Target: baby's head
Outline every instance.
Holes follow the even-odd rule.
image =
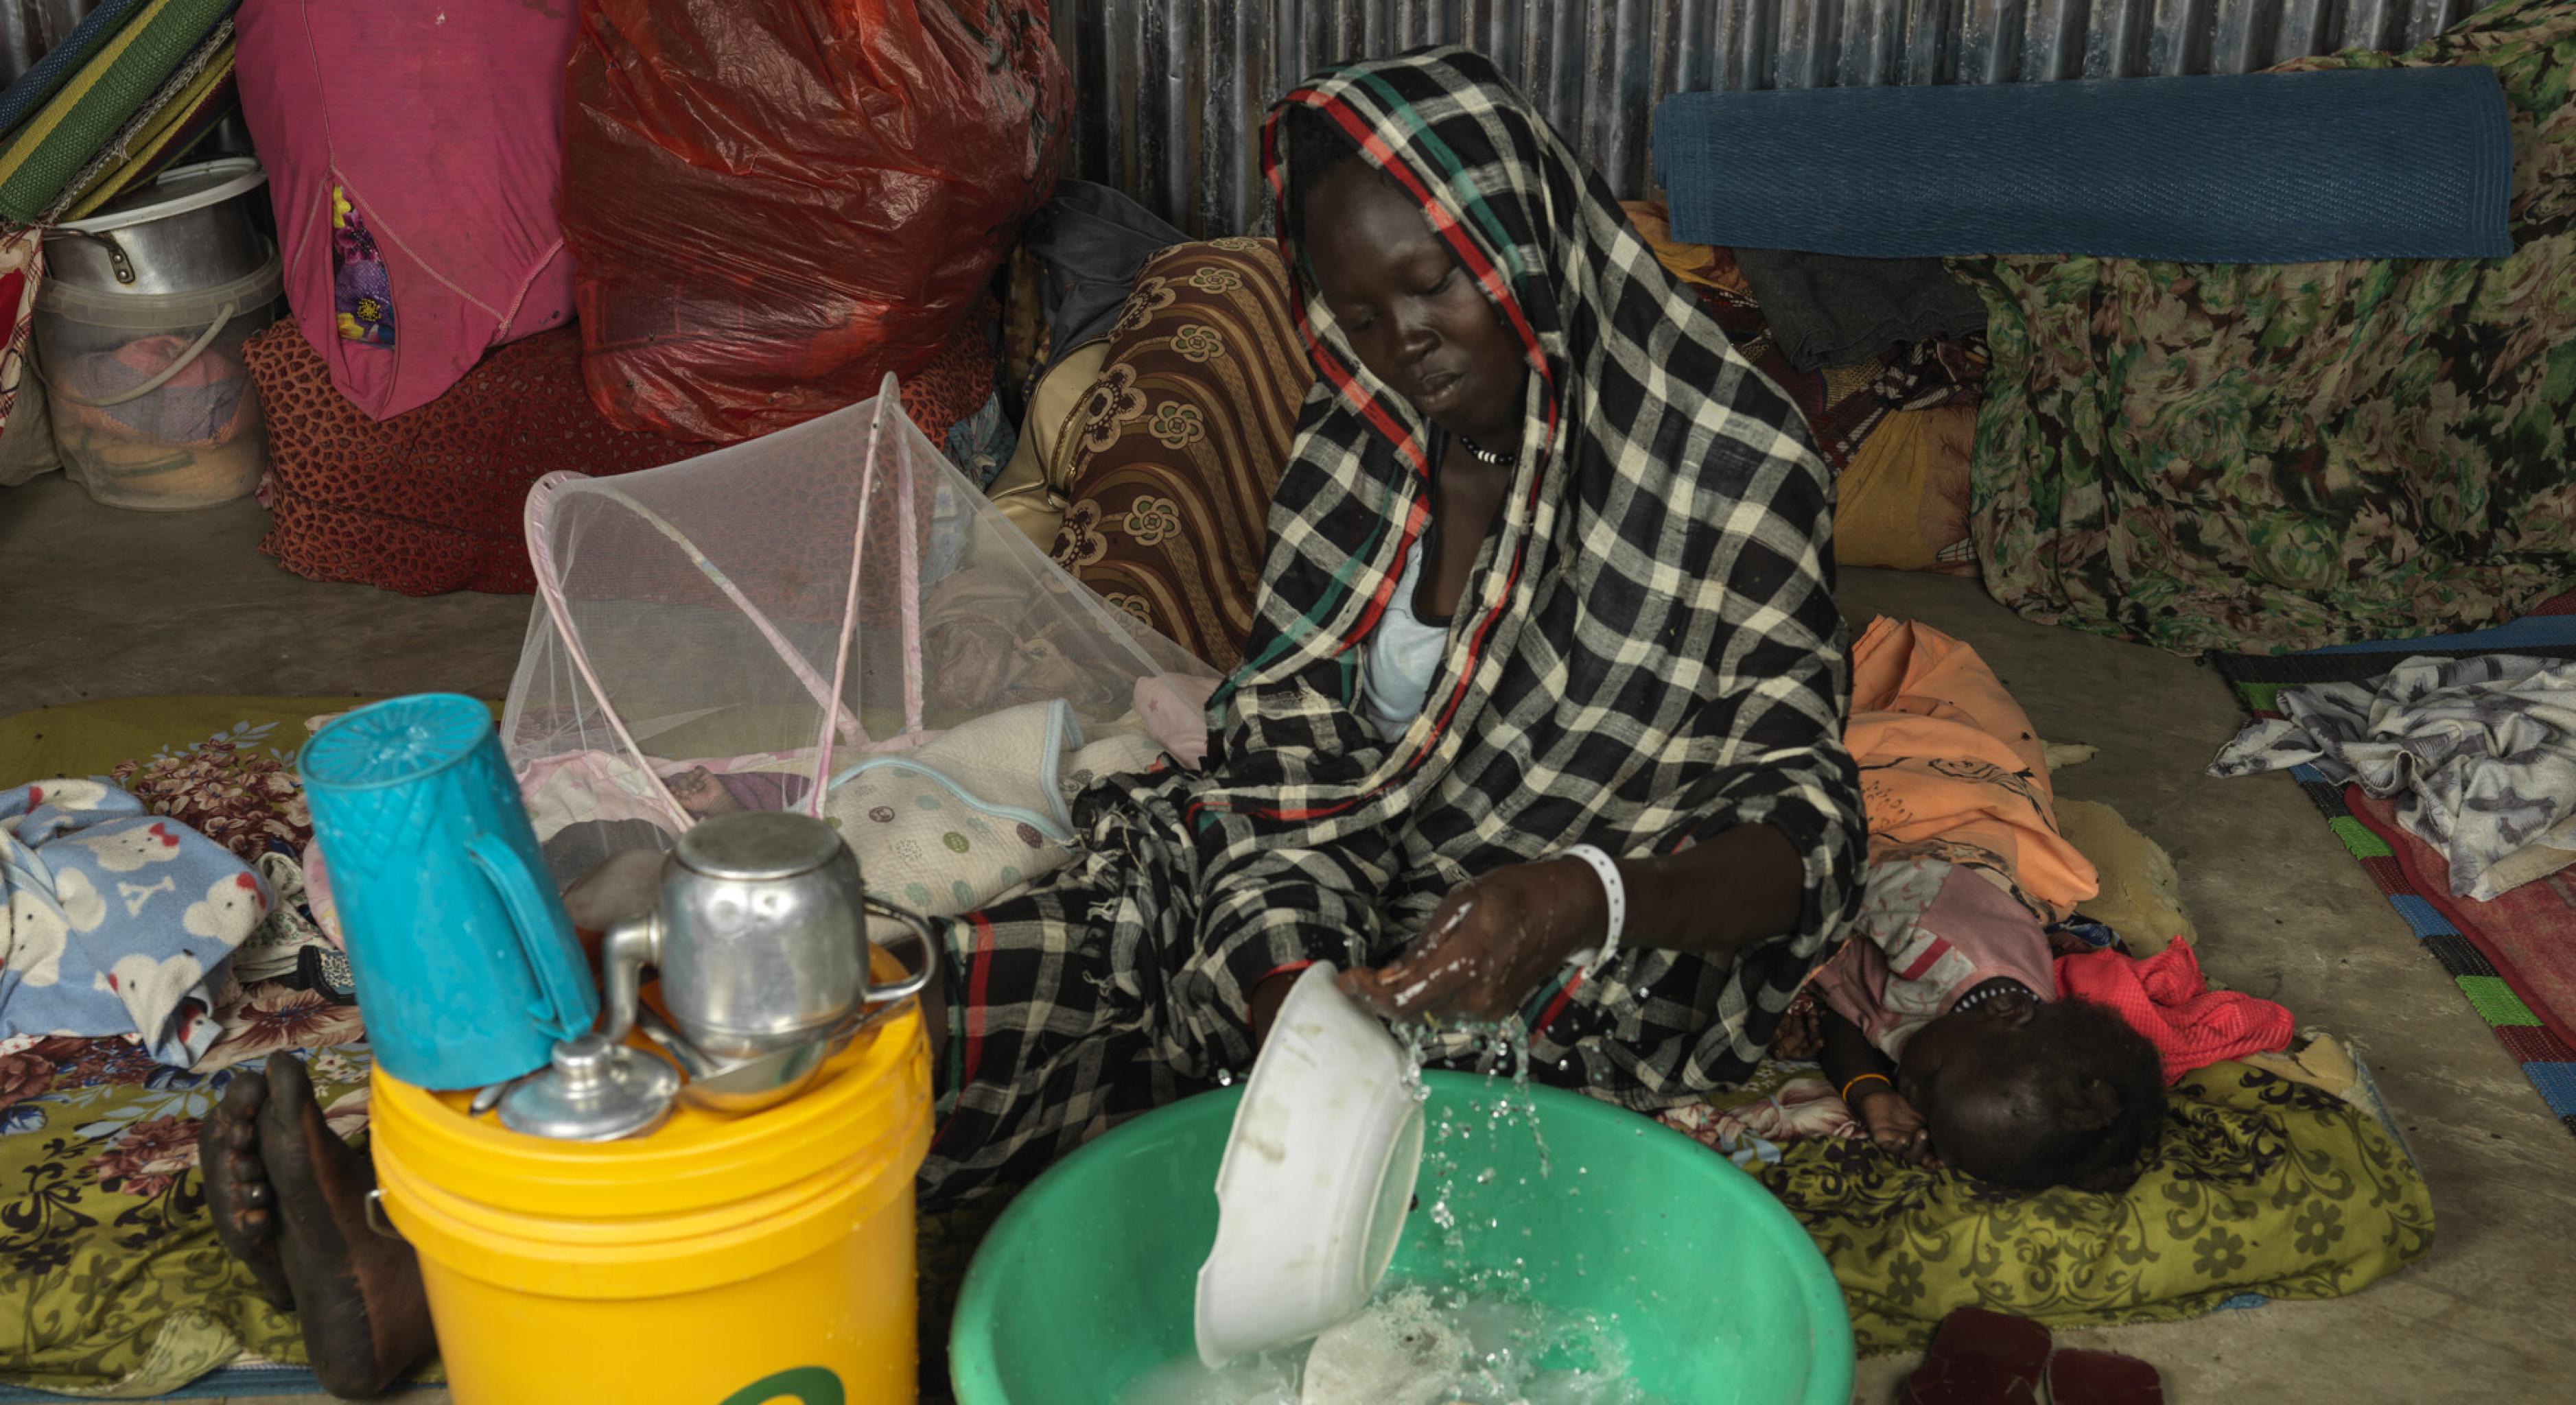
[[[2040,1002],[2014,991],[1929,1022],[1906,1044],[1898,1068],[1898,1089],[1925,1117],[1932,1149],[1947,1166],[2011,1188],[2034,1190],[2057,1186],[2100,1191],[2120,1190],[2133,1179],[2140,1159],[2157,1136],[2165,1106],[2161,1063],[2155,1047],[2106,1007],[2072,999]]]

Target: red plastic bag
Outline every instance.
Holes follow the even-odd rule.
[[[618,426],[727,443],[795,424],[875,394],[884,372],[908,375],[927,363],[986,286],[1029,214],[1051,194],[1070,110],[1070,78],[1049,37],[1047,0],[581,0],[581,34],[568,65],[561,229],[575,257],[586,383],[600,411]]]

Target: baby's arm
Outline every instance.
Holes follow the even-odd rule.
[[[1898,1092],[1893,1082],[1893,1065],[1850,1020],[1826,1005],[1819,1013],[1823,1038],[1822,1067],[1853,1113],[1869,1131],[1873,1140],[1882,1148],[1911,1162],[1922,1163],[1928,1152],[1928,1136],[1922,1114]]]

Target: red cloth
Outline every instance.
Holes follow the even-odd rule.
[[[2239,992],[2209,992],[2195,954],[2187,941],[2178,936],[2164,952],[2142,960],[2108,950],[2061,957],[2054,964],[2060,995],[2108,1006],[2159,1049],[2168,1085],[2211,1063],[2286,1047],[2295,1032],[2294,1016],[2283,1005]]]

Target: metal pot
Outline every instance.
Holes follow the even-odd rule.
[[[665,866],[658,910],[612,927],[603,948],[603,984],[612,1039],[633,1027],[641,970],[650,965],[660,973],[662,1000],[679,1032],[696,1050],[722,1065],[753,1059],[840,1036],[870,1009],[917,993],[931,972],[931,932],[923,918],[867,897],[856,857],[832,827],[809,816],[778,812],[746,812],[707,818],[683,836]],[[906,979],[882,986],[871,983],[865,917],[871,910],[896,918],[912,929],[920,955]]]
[[[51,227],[43,239],[48,279],[103,292],[162,295],[192,292],[232,282],[258,270],[270,257],[269,243],[256,226],[254,204],[268,178],[255,158],[233,157],[172,168],[85,219]]]
[[[797,1096],[819,1078],[827,1061],[846,1043],[825,1036],[751,1059],[726,1064],[708,1059],[647,1006],[639,1010],[639,1024],[646,1034],[678,1063],[687,1080],[678,1088],[678,1100],[711,1112],[731,1116],[762,1110]]]

